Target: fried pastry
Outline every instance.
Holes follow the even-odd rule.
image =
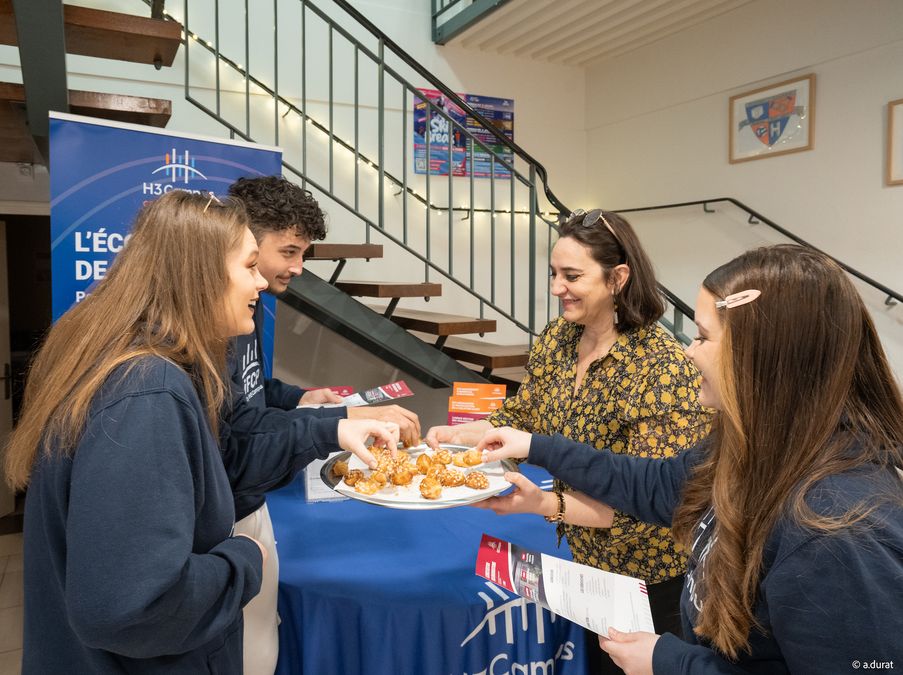
[[[439,479],[442,485],[448,487],[456,487],[464,485],[465,482],[465,478],[462,472],[452,469],[445,469],[440,475]]]
[[[434,500],[440,498],[442,489],[439,481],[435,478],[426,477],[421,482],[419,488],[422,496],[427,499]]]
[[[474,466],[478,465],[482,463],[482,459],[481,455],[475,448],[471,448],[464,453],[464,461],[467,466]]]
[[[489,487],[489,481],[487,476],[483,473],[479,471],[470,471],[467,475],[463,483],[468,487],[477,490],[485,489]]]
[[[433,463],[430,457],[425,453],[419,456],[416,461],[416,466],[419,473],[426,475]]]
[[[415,472],[406,468],[396,470],[392,475],[390,479],[393,484],[401,486],[408,485],[412,482]]]
[[[333,462],[332,472],[358,493],[364,495],[374,495],[388,488],[392,488],[391,493],[401,495],[419,488],[421,498],[428,500],[440,500],[443,496],[443,489],[465,486],[474,490],[484,490],[490,486],[489,477],[483,472],[471,468],[483,463],[482,455],[472,448],[461,452],[453,452],[444,448],[437,451],[420,452],[414,451],[410,453],[372,446],[370,450],[378,463],[372,470],[351,469],[347,461]],[[413,481],[419,474],[423,477],[417,482]]]
[[[357,492],[367,495],[374,495],[382,486],[377,482],[370,479],[366,479],[357,481],[354,487]]]
[[[359,469],[353,469],[346,472],[344,476],[344,481],[348,486],[353,486],[359,481],[364,479],[363,471]]]

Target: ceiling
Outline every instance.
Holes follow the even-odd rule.
[[[450,40],[449,44],[496,54],[509,55],[580,67],[625,53],[684,30],[753,1],[749,0],[509,0],[497,10],[483,18],[467,30]]]

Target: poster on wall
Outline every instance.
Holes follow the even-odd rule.
[[[144,203],[172,190],[181,190],[226,195],[230,184],[239,177],[281,174],[281,149],[241,142],[175,133],[155,128],[50,112],[50,150],[52,314],[54,322],[72,306],[89,295],[93,286],[105,277],[116,255],[127,242],[130,228],[138,211]],[[264,367],[270,367],[275,323],[275,297],[263,293],[265,312],[263,344]],[[185,282],[203,283],[200,279]]]
[[[470,176],[488,178],[492,170],[492,161],[489,153],[478,144],[474,145],[473,166],[470,166],[470,140],[463,130],[471,134],[481,143],[510,165],[513,161],[513,153],[492,134],[477,123],[475,119],[435,89],[419,89],[423,98],[414,98],[413,123],[414,143],[414,173],[444,176],[449,175],[463,177]],[[514,100],[467,94],[459,94],[460,98],[504,133],[512,142],[514,138]],[[508,178],[510,172],[502,165],[495,163],[495,178]],[[451,121],[436,111],[437,107],[450,117]],[[449,144],[451,144],[451,168],[449,164]],[[429,158],[427,158],[427,144],[429,144]],[[436,108],[431,107],[426,101],[432,103]]]
[[[815,74],[810,74],[736,95],[730,98],[729,107],[730,128],[729,133],[729,163],[735,163],[808,150],[813,148],[815,83]]]

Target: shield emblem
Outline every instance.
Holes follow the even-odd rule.
[[[745,103],[747,119],[742,122],[740,126],[750,126],[757,139],[765,145],[771,147],[780,139],[784,132],[790,117],[795,111],[796,90],[791,90],[767,98]]]

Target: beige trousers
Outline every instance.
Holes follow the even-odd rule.
[[[278,655],[278,622],[277,605],[279,566],[272,524],[266,504],[235,524],[235,534],[244,534],[252,537],[261,543],[268,552],[267,559],[264,565],[260,592],[244,608],[243,669],[244,675],[272,675],[276,667]]]

